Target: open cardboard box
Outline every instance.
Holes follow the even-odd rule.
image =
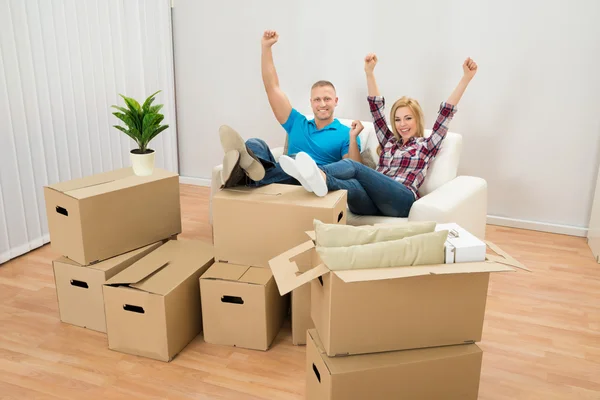
[[[332,271],[320,261],[315,248],[314,232],[308,232],[313,239],[305,242],[272,259],[270,265],[282,296],[306,283],[311,282],[311,316],[328,356],[350,355],[471,343],[481,341],[490,273],[515,271],[512,267],[521,267],[519,263],[506,253],[494,246],[497,256],[487,255],[486,261],[480,262],[387,268]],[[315,267],[303,273],[293,259],[303,253],[311,253]]]
[[[103,287],[107,332],[109,348],[120,352],[147,357],[167,362],[171,360],[199,334],[202,328],[201,297],[198,281],[200,277],[214,262],[213,248],[211,244],[195,240],[171,240],[158,248],[107,281]]]

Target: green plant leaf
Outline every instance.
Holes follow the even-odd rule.
[[[144,112],[148,112],[150,106],[154,100],[154,97],[162,90],[159,90],[148,97],[145,101],[142,107],[142,108]]]
[[[143,123],[142,142],[147,144],[149,138],[159,126],[160,122],[164,119],[164,116],[160,114],[146,114],[144,117]]]
[[[142,131],[142,125],[143,113],[140,105],[135,99],[127,97],[123,95],[120,95],[125,101],[130,111],[131,118],[135,121],[137,130],[140,132]]]
[[[140,147],[140,143],[136,137],[135,135],[134,135],[124,128],[118,125],[114,125],[114,128],[120,130],[126,134],[135,141],[138,146]]]
[[[157,113],[162,109],[163,105],[161,104],[157,105],[156,105],[149,108],[148,112],[151,113]]]
[[[169,125],[164,125],[157,128],[150,136],[147,141],[147,144],[159,134],[163,131],[169,127]]]
[[[135,140],[137,141],[141,141],[142,137],[142,136],[139,130],[138,130],[136,122],[128,115],[124,113],[123,113],[116,112],[112,114],[114,115],[119,119],[125,123],[125,124],[129,129],[129,134],[136,138]]]

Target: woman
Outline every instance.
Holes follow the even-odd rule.
[[[418,191],[425,178],[428,165],[437,155],[448,130],[448,125],[457,110],[457,105],[465,90],[477,71],[477,64],[468,57],[463,64],[463,75],[459,83],[447,100],[441,104],[436,121],[428,138],[424,137],[423,111],[417,101],[407,97],[402,97],[393,104],[390,115],[393,124],[390,131],[383,114],[385,102],[378,89],[374,74],[374,69],[378,61],[375,54],[370,54],[365,57],[365,68],[368,90],[368,101],[380,147],[380,156],[376,171],[357,162],[347,159],[320,167],[305,153],[298,153],[295,159],[285,156],[280,157],[280,163],[285,172],[300,181],[305,188],[319,196],[325,196],[329,190],[337,190],[344,189],[348,191],[348,206],[353,213],[361,215],[381,215],[397,217],[407,217],[414,201],[419,197]],[[358,135],[363,128],[359,121],[354,121],[350,135]]]

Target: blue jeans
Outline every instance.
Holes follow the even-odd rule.
[[[407,217],[415,199],[413,192],[404,185],[385,175],[353,160],[346,159],[320,167],[325,173],[328,190],[336,190],[345,189],[348,193],[348,207],[355,215],[381,215],[395,217]]]
[[[297,185],[301,184],[295,179],[286,174],[281,167],[276,161],[268,145],[263,140],[255,138],[246,140],[246,145],[254,154],[259,160],[265,169],[265,175],[263,179],[259,181],[253,181],[247,178],[246,182],[246,186],[258,187],[274,183]]]

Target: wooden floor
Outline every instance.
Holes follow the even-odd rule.
[[[106,335],[61,323],[59,319],[51,262],[57,256],[48,245],[0,266],[0,399],[265,399],[304,399],[305,348],[292,346],[288,321],[270,351],[262,352],[205,344],[200,335],[169,364],[107,350]],[[491,277],[483,340],[479,344],[484,353],[479,399],[483,400],[504,399],[600,399],[600,264],[596,263],[584,239],[530,231],[488,226],[487,237],[530,268],[533,272],[500,273]],[[211,241],[211,229],[208,223],[208,189],[182,185],[183,237]]]

